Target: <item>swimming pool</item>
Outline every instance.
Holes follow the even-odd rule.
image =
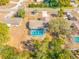
[[[72,37],[72,38],[74,42],[79,43],[79,36],[76,36]]]
[[[49,0],[45,0],[43,1],[47,3],[48,1]]]
[[[31,29],[30,31],[30,35],[33,36],[43,36],[44,32],[44,29]]]

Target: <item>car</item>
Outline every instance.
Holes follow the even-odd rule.
[[[77,21],[77,18],[73,16],[68,16],[68,20],[72,20]]]

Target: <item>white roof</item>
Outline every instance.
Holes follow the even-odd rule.
[[[68,11],[67,15],[71,15],[70,11],[69,13]]]
[[[48,17],[48,15],[47,11],[42,11],[42,17]]]
[[[42,0],[37,0],[37,2],[40,2],[44,0]]]

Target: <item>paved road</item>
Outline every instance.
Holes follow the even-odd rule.
[[[19,8],[25,0],[19,0],[19,1],[16,6],[9,9],[10,11],[10,13],[5,16],[5,18],[10,17],[16,13]]]
[[[19,2],[10,1],[10,3],[16,4],[17,5],[13,7],[8,9],[7,8],[5,9],[0,9],[0,11],[9,11],[17,9],[21,6],[24,1],[27,1],[25,0],[19,0]]]
[[[19,3],[18,2],[10,1],[10,3],[15,4]]]

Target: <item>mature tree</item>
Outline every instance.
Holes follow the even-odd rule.
[[[17,56],[17,59],[32,59],[32,57],[30,55],[29,51],[24,51],[22,52],[21,52],[15,56]]]
[[[65,47],[65,39],[58,37],[60,38],[54,38],[50,43],[51,50],[48,51],[50,51],[49,56],[50,54],[51,58],[56,59],[75,59],[77,58],[73,55],[72,51]]]
[[[24,8],[20,8],[17,13],[18,18],[19,17],[22,17],[23,18],[25,14],[25,12]]]
[[[65,6],[70,6],[70,1],[72,0],[59,0],[59,5],[60,7]]]
[[[48,3],[49,7],[57,7],[58,5],[58,1],[56,0],[48,0]]]
[[[65,14],[64,13],[63,9],[59,9],[61,10],[58,10],[58,16],[61,17]]]
[[[65,47],[65,39],[58,37],[60,38],[53,38],[50,42],[48,39],[44,39],[41,43],[42,44],[38,47],[40,48],[38,48],[34,51],[31,53],[33,53],[32,57],[33,55],[33,59],[75,59],[77,58],[73,55],[72,51],[71,51]]]
[[[36,50],[32,52],[33,54],[33,59],[50,59],[50,57],[48,53],[49,49],[48,51],[48,46],[49,40],[45,39],[45,40],[35,44],[34,42],[35,47],[39,46],[37,47],[39,48],[34,49]]]
[[[13,49],[16,49],[7,45],[1,45],[0,48],[0,54],[2,58],[3,59],[16,59],[16,55],[15,57],[16,53],[15,50]]]
[[[8,1],[10,0],[0,0],[0,5],[5,5],[10,2]]]
[[[7,41],[9,38],[9,26],[8,28],[7,24],[3,23],[0,22],[0,44],[3,43],[7,42]]]
[[[15,48],[5,45],[1,45],[0,48],[0,54],[2,58],[3,59],[75,59],[77,58],[73,55],[72,51],[71,51],[65,47],[65,39],[64,39],[60,37],[56,37],[58,38],[53,38],[51,41],[47,39],[44,40],[39,42],[37,40],[36,42],[34,41],[32,42],[35,47],[35,50],[33,51],[29,51],[17,52]],[[37,48],[37,46],[38,46],[38,47]],[[32,53],[32,54],[31,55],[31,53]]]
[[[48,0],[48,3],[49,7],[56,7],[61,6],[59,7],[66,6],[70,6],[70,1],[72,0]]]
[[[50,20],[48,30],[51,32],[49,33],[57,32],[57,33],[65,35],[69,33],[71,29],[70,27],[70,23],[68,22],[69,21],[62,18],[58,17],[59,18],[52,18],[54,19]]]
[[[3,59],[31,59],[30,52],[28,51],[17,52],[16,48],[8,46],[9,45],[0,45],[0,54],[2,58]]]
[[[31,3],[27,6],[31,8],[38,6],[36,4],[32,3]]]

